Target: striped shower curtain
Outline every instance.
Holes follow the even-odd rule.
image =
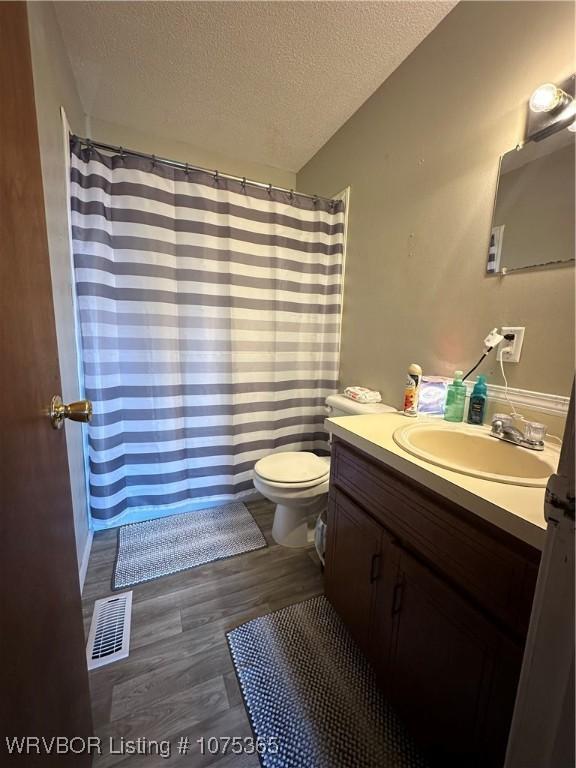
[[[327,436],[323,428],[325,398],[337,388],[343,252],[343,205],[244,184],[204,172],[182,170],[138,157],[102,154],[73,140],[71,158],[71,200],[73,251],[85,394],[94,403],[94,417],[88,429],[89,494],[94,527],[101,528],[198,508],[253,494],[252,467],[259,458],[272,450],[327,450]]]

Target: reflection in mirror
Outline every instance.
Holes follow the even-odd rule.
[[[532,142],[505,154],[501,159],[500,172],[493,218],[487,270],[492,273],[513,271],[524,268],[575,261],[575,133],[565,129],[539,142]]]

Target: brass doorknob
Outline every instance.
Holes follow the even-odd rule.
[[[56,394],[52,399],[50,407],[50,419],[54,429],[60,429],[63,425],[65,417],[71,420],[88,423],[92,416],[92,403],[88,400],[83,400],[68,404],[64,404],[60,396]]]

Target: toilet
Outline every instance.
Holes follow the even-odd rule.
[[[255,463],[253,481],[257,491],[276,505],[272,533],[274,540],[280,545],[293,548],[305,547],[309,543],[311,534],[308,524],[308,519],[321,513],[327,504],[330,468],[330,458],[317,456],[313,453],[305,451],[272,452]],[[338,394],[329,396],[326,400],[327,417],[378,413],[395,412],[396,408],[383,404],[365,404],[357,402]]]

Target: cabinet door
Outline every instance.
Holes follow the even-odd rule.
[[[391,566],[390,582],[393,586],[391,631],[387,689],[389,696],[415,737],[427,752],[433,765],[445,768],[449,766],[487,768],[503,766],[507,731],[510,723],[519,669],[518,656],[514,661],[510,654],[510,641],[486,618],[448,584],[402,549]],[[498,712],[499,727],[495,728],[489,712]]]
[[[380,576],[386,543],[382,528],[364,511],[343,494],[333,489],[330,496],[328,510],[327,543],[325,575],[325,593],[362,650],[369,654],[370,633],[375,594],[374,585]]]

